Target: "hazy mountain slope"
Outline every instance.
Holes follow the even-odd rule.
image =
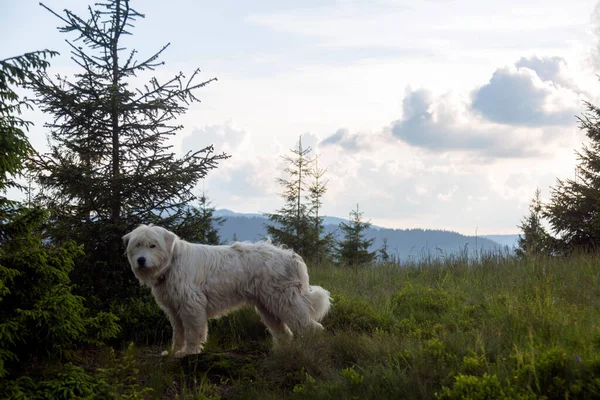
[[[418,258],[424,255],[445,255],[454,254],[467,248],[469,251],[480,250],[486,251],[499,249],[510,242],[509,235],[497,235],[502,241],[497,242],[488,237],[480,237],[466,236],[452,231],[413,229],[390,229],[378,227],[373,227],[366,232],[366,236],[375,239],[371,250],[379,249],[382,245],[384,237],[388,239],[388,252],[395,255],[401,259]],[[255,241],[265,238],[266,232],[264,224],[268,221],[260,214],[246,214],[236,213],[229,210],[217,210],[214,215],[226,217],[226,220],[220,230],[221,239],[226,242],[232,241],[234,236],[240,241]],[[338,225],[340,221],[347,221],[342,219],[333,217],[326,217],[326,222],[330,222],[324,226],[328,232],[338,232]]]

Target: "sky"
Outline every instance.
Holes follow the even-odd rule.
[[[205,190],[215,206],[241,212],[273,212],[283,205],[276,179],[283,176],[283,160],[300,137],[319,157],[319,165],[327,169],[328,191],[324,199],[323,214],[345,218],[358,203],[365,219],[383,227],[445,229],[470,235],[515,234],[537,187],[547,201],[558,178],[573,178],[577,161],[576,152],[587,141],[575,118],[584,111],[583,100],[600,103],[600,6],[596,1],[532,0],[515,1],[465,0],[314,0],[258,1],[132,0],[132,7],[146,16],[138,21],[124,44],[139,51],[140,57],[151,54],[167,43],[172,43],[163,56],[164,65],[154,73],[163,79],[182,71],[189,74],[200,67],[202,79],[219,78],[197,93],[202,103],[193,105],[179,121],[184,127],[171,143],[180,155],[213,144],[216,151],[232,155],[202,181],[195,192]],[[62,53],[52,61],[51,73],[70,74],[77,72],[65,41],[75,37],[57,31],[59,20],[32,0],[2,0],[0,19],[0,59],[45,47]],[[36,124],[28,134],[37,151],[46,149],[45,115],[36,110],[25,115]],[[85,16],[87,3],[81,0],[47,0],[43,3],[57,12],[65,8]]]

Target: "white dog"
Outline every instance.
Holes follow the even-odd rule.
[[[231,245],[215,246],[189,243],[179,238],[173,233],[161,227],[149,225],[142,225],[123,237],[131,268],[141,284],[149,286],[157,302],[166,313],[173,328],[172,354],[176,357],[199,353],[208,335],[207,320],[218,317],[243,304],[249,304],[255,306],[263,322],[267,326],[275,341],[289,339],[296,333],[311,329],[324,329],[319,322],[330,309],[330,292],[318,286],[310,286],[307,268],[301,257],[290,250],[279,248],[267,242],[251,243],[235,243]]]

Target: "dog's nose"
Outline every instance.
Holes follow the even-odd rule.
[[[137,262],[139,266],[140,267],[144,267],[146,262],[146,261],[145,257],[139,257],[137,260]]]

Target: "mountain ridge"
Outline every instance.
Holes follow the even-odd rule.
[[[442,230],[413,228],[409,229],[391,229],[377,226],[373,226],[364,233],[366,237],[376,239],[369,250],[376,251],[382,247],[384,238],[387,238],[388,252],[399,259],[404,260],[434,256],[447,256],[464,252],[466,248],[470,253],[485,251],[499,251],[512,252],[516,243],[517,235],[496,235],[474,236],[463,235],[457,232]],[[214,217],[223,217],[225,221],[219,230],[221,239],[225,243],[233,241],[234,236],[239,241],[256,241],[266,238],[265,224],[269,221],[262,213],[239,213],[226,209],[219,209],[214,211]],[[333,232],[335,236],[339,235],[339,222],[348,222],[347,219],[325,216],[324,223],[326,232]]]

